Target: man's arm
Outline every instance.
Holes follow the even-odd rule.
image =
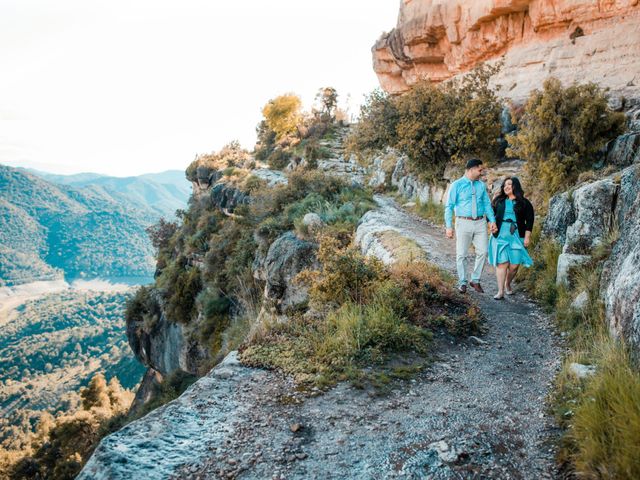
[[[453,217],[454,209],[456,201],[457,195],[457,185],[454,181],[451,185],[448,192],[444,210],[444,216],[446,229],[452,229]]]
[[[490,224],[496,222],[495,216],[487,190],[486,186],[483,185],[482,201],[484,206],[485,213]]]

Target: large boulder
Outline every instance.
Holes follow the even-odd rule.
[[[218,208],[229,213],[233,212],[238,205],[242,204],[246,204],[250,202],[250,198],[248,194],[242,191],[237,188],[226,183],[220,182],[213,186],[210,191],[210,198],[213,204]]]
[[[446,182],[429,184],[420,181],[414,174],[410,173],[407,164],[407,160],[404,156],[399,158],[391,177],[391,184],[398,188],[398,193],[407,198],[418,200],[423,203],[431,202],[438,203],[444,203],[447,186]]]
[[[255,274],[265,279],[264,299],[273,308],[275,314],[282,315],[289,311],[305,304],[308,298],[308,292],[306,287],[293,280],[297,274],[306,269],[318,268],[318,263],[316,257],[317,243],[299,239],[294,232],[286,232],[272,243],[261,267],[262,273]]]
[[[582,186],[574,191],[572,197],[573,209],[575,213],[575,221],[567,227],[563,252],[568,253],[583,254],[588,252],[603,241],[611,228],[613,217],[613,212],[619,187],[614,178],[609,177]]]
[[[601,287],[607,315],[612,332],[628,340],[636,354],[640,353],[640,241],[640,214],[640,165],[635,165],[624,170],[621,175],[620,190],[615,211],[619,226],[619,239],[614,246],[611,254],[604,266]]]
[[[568,192],[564,192],[551,198],[549,203],[548,212],[542,227],[542,232],[545,237],[551,237],[560,244],[564,245],[566,237],[566,232],[568,227],[575,222],[575,212],[573,206],[572,198]]]
[[[556,285],[570,285],[571,277],[572,270],[586,263],[591,259],[590,255],[582,255],[567,253],[563,253],[558,257],[556,277]]]

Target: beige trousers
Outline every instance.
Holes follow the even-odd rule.
[[[456,218],[455,230],[456,232],[456,262],[459,285],[467,285],[467,278],[465,265],[465,261],[469,254],[469,248],[472,243],[475,251],[475,263],[473,272],[471,276],[471,281],[475,282],[479,282],[485,264],[487,259],[488,243],[488,232],[486,219],[478,220],[468,220],[460,218]]]

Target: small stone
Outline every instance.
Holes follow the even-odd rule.
[[[290,425],[290,430],[294,433],[295,433],[302,429],[302,425],[298,423],[294,423]]]
[[[236,459],[231,458],[227,460],[227,463],[232,466],[236,465],[238,463]]]
[[[316,213],[307,213],[303,218],[302,224],[307,227],[311,231],[316,231],[321,229],[324,227],[324,223],[320,216]]]
[[[589,365],[585,365],[577,363],[570,363],[570,370],[577,378],[582,379],[590,376],[594,374],[596,370],[594,366]]]
[[[586,306],[589,300],[589,296],[587,291],[582,291],[573,301],[571,305],[571,307],[577,310],[583,310]]]
[[[486,345],[489,343],[475,336],[469,336],[469,339],[474,343],[477,345]]]
[[[298,453],[295,455],[297,459],[302,460],[306,459],[309,456],[305,453],[301,452],[302,453]]]

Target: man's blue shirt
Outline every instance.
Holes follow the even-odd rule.
[[[455,216],[472,217],[472,197],[473,187],[476,191],[477,207],[477,217],[487,216],[489,222],[494,223],[495,217],[485,185],[482,181],[477,180],[472,182],[465,175],[452,183],[448,193],[445,205],[445,222],[446,228],[452,228],[453,215],[455,209]]]

